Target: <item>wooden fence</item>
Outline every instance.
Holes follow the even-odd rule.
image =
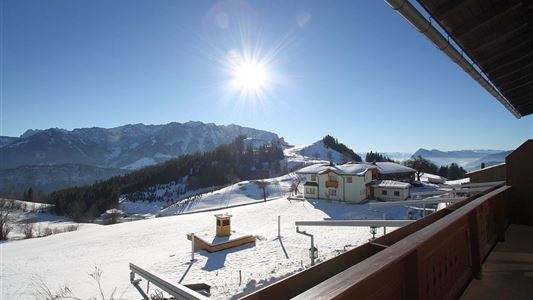
[[[511,187],[499,185],[475,196],[465,199],[372,241],[248,295],[245,299],[342,299],[446,299],[459,297],[473,277],[480,276],[481,264],[498,240],[503,240],[505,229],[508,225],[506,203],[507,193]]]

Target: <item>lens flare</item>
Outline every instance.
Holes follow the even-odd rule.
[[[267,87],[268,81],[268,73],[267,69],[263,65],[256,61],[250,60],[244,60],[236,64],[232,72],[232,77],[233,77],[231,82],[233,87],[241,91],[241,94],[248,96],[260,95]]]

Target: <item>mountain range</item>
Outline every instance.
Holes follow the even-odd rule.
[[[431,161],[439,166],[444,165],[448,165],[452,163],[456,163],[464,168],[465,170],[470,171],[478,169],[481,167],[481,163],[484,163],[486,167],[504,162],[506,156],[513,151],[495,150],[467,150],[441,151],[436,149],[430,150],[420,148],[411,156],[416,157],[420,156]]]
[[[212,150],[219,145],[229,143],[239,136],[243,135],[260,140],[271,141],[279,138],[276,133],[235,125],[216,125],[212,123],[193,122],[181,123],[174,122],[162,125],[148,125],[140,124],[128,125],[112,128],[84,128],[69,130],[54,128],[43,130],[28,130],[19,137],[0,137],[0,192],[23,185],[42,188],[48,191],[48,187],[67,186],[60,182],[77,185],[133,170],[187,154]]]
[[[101,128],[97,127],[69,130],[54,128],[42,130],[28,130],[19,137],[0,136],[0,193],[21,191],[30,187],[46,192],[69,186],[89,184],[95,181],[126,173],[132,170],[155,164],[187,154],[212,150],[219,145],[229,143],[240,135],[246,135],[250,147],[258,147],[277,138],[286,147],[285,154],[292,168],[302,164],[323,161],[333,161],[341,163],[347,160],[344,156],[332,149],[328,149],[321,140],[311,145],[291,148],[276,133],[235,125],[218,125],[193,121],[184,123],[173,122],[161,125],[134,124],[111,128]],[[510,151],[496,150],[466,150],[450,151],[430,150],[421,148],[413,154],[394,152],[384,154],[394,159],[402,161],[412,157],[421,156],[439,165],[450,165],[453,161],[469,171],[479,168],[482,162],[487,166],[503,162]]]

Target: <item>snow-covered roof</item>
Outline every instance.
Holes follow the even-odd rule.
[[[466,175],[470,175],[478,172],[484,171],[488,169],[494,168],[501,167],[505,165],[505,161],[504,163],[502,163],[486,167],[482,169],[479,169],[471,171],[467,173],[466,174]]]
[[[323,174],[328,172],[332,172],[338,175],[347,175],[358,176],[363,175],[370,169],[376,167],[371,165],[361,164],[352,164],[336,165],[332,166],[329,164],[315,164],[310,166],[302,168],[295,173],[302,174]]]
[[[406,166],[399,164],[391,162],[376,162],[375,166],[377,166],[379,173],[384,174],[405,173],[412,173],[416,172],[416,170]]]
[[[390,162],[378,162],[374,163],[360,162],[352,162],[347,164],[330,166],[329,164],[315,164],[301,169],[296,173],[305,174],[315,174],[324,173],[330,171],[335,173],[339,175],[363,175],[367,170],[371,169],[376,168],[380,174],[412,173],[417,171],[413,169],[396,163]]]
[[[372,184],[372,187],[387,188],[396,188],[405,189],[410,187],[411,185],[408,183],[396,181],[388,180],[384,180],[382,181],[377,181],[377,182]]]

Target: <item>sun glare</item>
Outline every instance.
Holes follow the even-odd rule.
[[[241,99],[250,100],[256,100],[259,98],[263,97],[266,91],[269,80],[268,76],[268,72],[264,64],[257,60],[251,59],[245,59],[241,57],[233,62],[231,73],[231,84],[233,88],[239,91],[241,95]]]
[[[265,88],[267,83],[267,73],[264,67],[260,63],[253,61],[241,61],[235,68],[233,74],[233,86],[248,94],[256,94]]]

